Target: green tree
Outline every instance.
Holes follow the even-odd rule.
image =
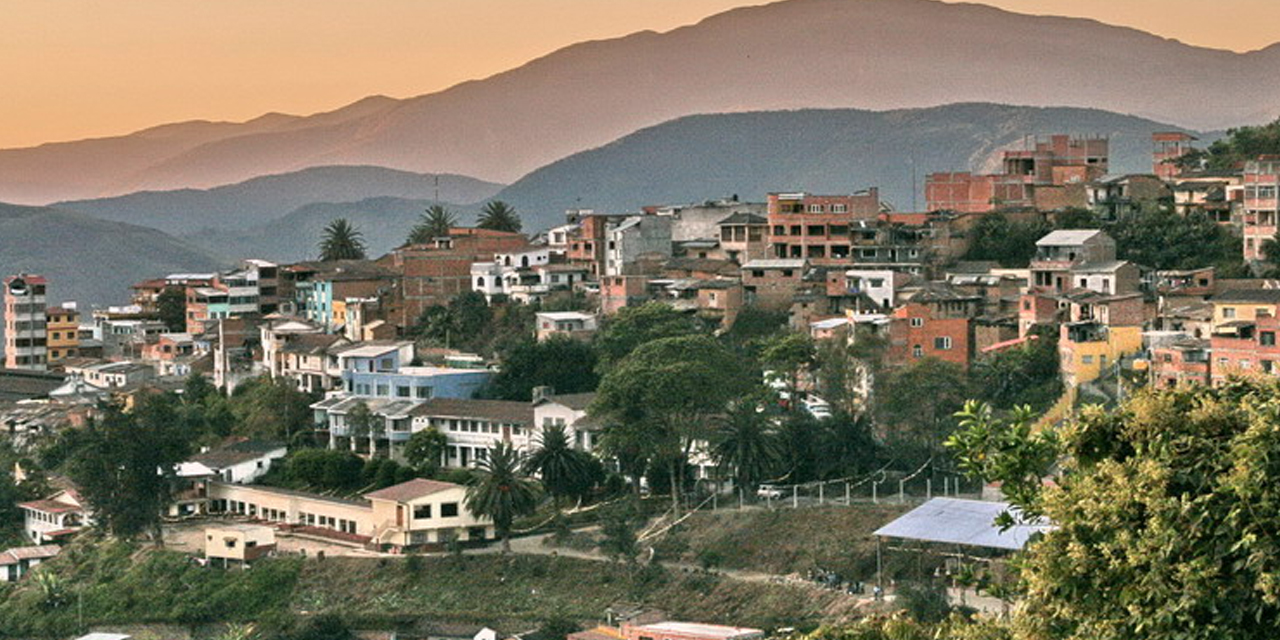
[[[639,346],[658,339],[692,335],[702,332],[702,328],[694,319],[666,304],[658,302],[651,302],[640,306],[625,307],[606,321],[596,337],[595,346],[602,367],[607,368],[620,361]]]
[[[356,640],[357,636],[347,625],[339,615],[331,613],[324,613],[308,617],[294,630],[286,636],[287,640]]]
[[[366,258],[366,246],[363,239],[363,234],[357,229],[345,218],[338,218],[331,221],[324,230],[322,239],[319,244],[321,261],[350,260],[361,260]]]
[[[360,400],[350,409],[345,417],[345,423],[349,427],[352,440],[368,438],[369,452],[372,453],[376,451],[376,440],[380,434],[379,426],[383,423],[383,419],[372,411],[366,402]]]
[[[1270,123],[1257,126],[1248,126],[1229,129],[1227,136],[1213,143],[1208,149],[1192,152],[1174,161],[1185,169],[1197,170],[1203,167],[1215,171],[1228,171],[1238,169],[1242,163],[1255,159],[1259,156],[1280,154],[1280,118]]]
[[[446,237],[457,224],[457,218],[451,211],[441,205],[432,205],[426,209],[425,213],[421,215],[418,222],[412,229],[405,244],[426,244],[432,242],[435,238]]]
[[[1031,334],[1032,339],[1020,346],[1007,349],[975,361],[970,372],[974,388],[981,399],[989,402],[998,409],[1009,409],[1019,405],[1029,405],[1037,411],[1044,411],[1055,403],[1063,391],[1056,329],[1038,330]]]
[[[1004,213],[986,213],[975,222],[968,234],[970,239],[969,248],[965,256],[965,260],[986,261],[997,261],[1004,267],[1017,268],[1026,267],[1035,252],[1035,242],[1052,230],[1051,225],[1041,219],[1030,222],[1011,222]]]
[[[605,441],[621,438],[632,442],[614,443],[609,447],[637,447],[650,460],[661,459],[670,466],[673,511],[680,512],[680,488],[684,483],[685,464],[693,442],[708,437],[713,416],[721,415],[733,401],[753,389],[754,378],[743,369],[737,357],[713,338],[701,335],[664,338],[645,343],[612,368],[603,378],[590,412],[625,426],[604,433]]]
[[[502,366],[482,393],[484,397],[507,400],[530,401],[532,389],[539,386],[550,386],[558,393],[568,394],[592,391],[598,385],[599,377],[596,371],[597,361],[595,353],[591,346],[581,341],[557,334],[542,342],[526,338],[507,349],[502,355]]]
[[[101,419],[90,423],[69,462],[69,473],[92,508],[97,522],[104,528],[120,538],[131,539],[143,533],[151,533],[157,544],[163,543],[160,533],[161,515],[169,504],[175,484],[175,467],[191,453],[191,444],[178,419],[176,399],[169,395],[148,395],[139,399],[132,412],[125,412],[118,406],[108,406]]]
[[[159,319],[170,332],[186,332],[186,294],[183,288],[177,287],[165,287],[159,295],[156,302]]]
[[[882,376],[877,391],[877,411],[880,422],[888,432],[886,439],[899,453],[899,457],[918,463],[940,452],[944,441],[955,427],[954,415],[970,395],[968,378],[964,369],[956,364],[933,358],[924,358]]]
[[[770,416],[759,410],[759,403],[748,397],[735,403],[717,423],[711,439],[711,456],[716,462],[721,472],[733,478],[736,486],[742,491],[753,491],[759,482],[770,477],[778,468],[782,460],[782,449],[781,442]]]
[[[338,490],[353,489],[361,485],[364,462],[357,456],[349,451],[322,449],[301,449],[291,453],[285,461],[285,476],[291,485],[300,488],[309,488],[323,490]]]
[[[506,202],[495,200],[489,202],[483,207],[478,220],[478,228],[516,233],[521,231],[522,223],[515,209]]]
[[[874,435],[873,425],[868,412],[849,414],[837,407],[831,416],[819,421],[819,452],[816,466],[818,477],[832,479],[868,472],[880,466],[882,455],[881,448]]]
[[[465,501],[468,511],[477,518],[489,518],[494,522],[495,530],[501,540],[504,554],[510,552],[510,537],[512,524],[516,518],[533,513],[537,506],[539,493],[537,484],[522,473],[522,456],[509,443],[500,443],[488,450],[488,454],[478,464],[475,481],[467,488]]]
[[[601,528],[602,538],[599,544],[600,551],[616,562],[634,565],[640,552],[640,547],[635,525],[627,512],[621,511],[606,518]]]
[[[230,398],[230,408],[236,419],[236,434],[255,438],[276,439],[291,443],[314,433],[314,414],[310,406],[314,401],[311,397],[297,388],[286,378],[272,379],[268,376],[261,376],[239,384]]]
[[[815,365],[817,354],[815,341],[806,333],[788,332],[776,335],[763,341],[759,356],[761,364],[766,370],[770,380],[783,383],[787,396],[787,407],[793,412],[801,409],[799,394],[801,379]]]
[[[1142,207],[1135,215],[1124,218],[1104,229],[1115,239],[1119,258],[1153,269],[1191,269],[1209,266],[1217,267],[1220,277],[1237,277],[1243,273],[1242,245],[1238,237],[1229,230],[1200,212],[1182,216],[1166,207]]]
[[[546,491],[552,498],[558,511],[562,499],[578,497],[587,493],[597,479],[595,475],[596,468],[589,454],[574,448],[563,425],[550,425],[543,427],[536,447],[523,462],[523,470],[525,474],[537,475]]]
[[[447,447],[447,437],[437,429],[432,426],[412,434],[406,444],[403,453],[405,460],[421,472],[432,476],[439,468],[445,451]]]

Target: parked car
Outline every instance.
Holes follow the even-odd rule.
[[[757,496],[761,498],[771,500],[783,498],[784,494],[783,489],[774,485],[762,484],[757,491]]]

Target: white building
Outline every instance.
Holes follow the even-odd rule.
[[[287,448],[284,444],[253,440],[245,440],[202,452],[192,457],[191,462],[200,463],[212,471],[221,482],[245,484],[254,482],[267,473],[276,462],[284,458],[287,453]]]
[[[536,314],[536,336],[538,341],[543,341],[554,335],[562,335],[582,339],[589,339],[598,329],[598,318],[593,314],[583,312],[571,311],[569,312],[541,312]]]

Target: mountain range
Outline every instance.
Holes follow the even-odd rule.
[[[54,207],[85,213],[99,218],[152,227],[173,234],[187,234],[209,230],[243,230],[276,220],[299,208],[316,203],[353,203],[372,198],[414,199],[447,203],[469,203],[487,200],[504,186],[463,176],[448,174],[436,176],[370,166],[325,166],[284,174],[260,177],[243,182],[204,190],[190,189],[142,192],[117,197],[55,203]]]
[[[0,203],[0,262],[6,274],[25,272],[46,276],[50,281],[48,294],[50,302],[77,301],[84,309],[91,305],[124,304],[129,299],[129,286],[144,279],[164,276],[171,273],[209,272],[228,265],[196,247],[154,229],[98,219],[75,212],[55,208],[18,206]]]
[[[928,0],[787,0],[772,4],[731,10],[667,33],[641,32],[624,37],[572,45],[509,71],[406,100],[374,96],[333,111],[307,116],[271,114],[243,123],[190,122],[157,127],[129,135],[0,151],[0,201],[37,203],[118,195],[141,190],[205,188],[322,165],[375,165],[422,173],[448,172],[508,183],[543,165],[668,120],[696,114],[813,108],[854,108],[886,110],[970,101],[1099,108],[1199,129],[1256,123],[1280,113],[1280,45],[1244,54],[1192,46],[1139,31],[1082,19],[1023,15],[975,4],[952,4]]]
[[[1020,107],[990,104],[962,104],[930,108],[877,112],[858,110],[810,110],[689,116],[636,132],[597,149],[575,154],[535,171],[501,191],[496,197],[518,207],[530,228],[544,228],[561,223],[564,209],[587,208],[609,212],[634,211],[645,205],[682,204],[735,195],[744,200],[763,201],[769,191],[798,191],[843,194],[874,186],[897,210],[922,210],[925,175],[939,171],[995,171],[1003,149],[1021,147],[1026,137],[1056,133],[1109,136],[1111,173],[1151,173],[1151,133],[1180,128],[1150,120],[1093,109]],[[1197,133],[1204,144],[1220,135]]]

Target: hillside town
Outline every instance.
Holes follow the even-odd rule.
[[[408,559],[492,554],[578,557],[623,566],[666,561],[681,571],[714,574],[721,560],[663,550],[704,510],[878,509],[873,564],[848,571],[729,565],[737,580],[777,582],[845,598],[859,612],[891,610],[915,599],[902,561],[886,570],[882,555],[915,544],[943,588],[943,605],[1006,613],[1015,601],[998,588],[1008,557],[1056,525],[1046,517],[998,523],[1021,506],[1016,480],[988,477],[964,455],[964,428],[990,420],[991,410],[1045,429],[1151,389],[1222,387],[1277,373],[1280,323],[1280,156],[1260,155],[1218,170],[1189,133],[1157,132],[1151,137],[1151,173],[1111,174],[1107,137],[1067,134],[1033,137],[1001,153],[997,173],[952,170],[925,176],[922,210],[898,211],[872,186],[844,196],[780,190],[755,203],[736,196],[621,213],[569,210],[560,226],[523,234],[517,211],[492,201],[475,227],[461,226],[444,206],[432,206],[400,247],[382,256],[366,256],[359,229],[339,218],[328,227],[313,261],[283,264],[258,256],[212,273],[158,273],[121,294],[119,305],[85,308],[58,295],[65,283],[24,271],[4,276],[4,368],[0,372],[0,416],[14,525],[0,559],[0,580],[20,585],[41,564],[108,534],[178,551],[206,571],[243,571],[276,557]],[[563,634],[498,623],[420,636],[489,639],[565,635],[574,640],[751,640],[790,626],[750,616],[677,621],[653,604],[628,608],[619,600],[595,622],[562,619]],[[1205,236],[1173,258],[1140,230],[1150,221]],[[598,515],[634,499],[646,511],[618,519]],[[67,607],[53,628],[81,630]]]

